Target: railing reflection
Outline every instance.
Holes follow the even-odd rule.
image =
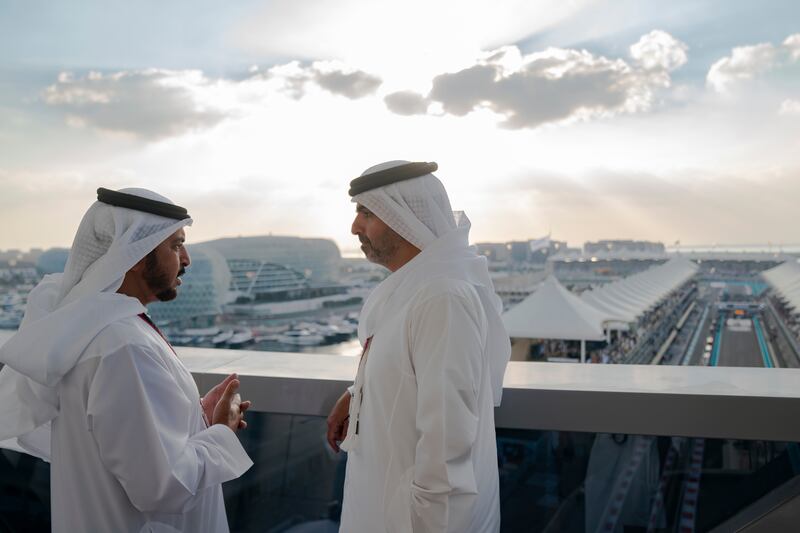
[[[337,532],[341,506],[346,456],[332,452],[323,440],[326,428],[325,418],[321,417],[258,413],[249,417],[249,429],[241,434],[243,443],[255,465],[245,475],[224,485],[226,505],[231,530],[245,532]]]
[[[502,429],[497,430],[503,532],[686,531],[710,531],[800,473],[800,448],[797,444],[757,441]],[[307,532],[337,531],[346,456],[332,454],[323,441],[325,418],[257,413],[254,426],[257,430],[242,437],[256,464],[243,478],[227,484],[224,492],[232,531]]]
[[[771,442],[558,432],[512,431],[498,430],[498,451],[500,463],[503,532],[539,531],[559,532],[688,531],[710,531],[800,473],[799,465],[792,461],[798,450],[797,445]]]
[[[6,450],[0,450],[0,532],[5,533],[50,531],[50,471],[49,464],[30,456]]]

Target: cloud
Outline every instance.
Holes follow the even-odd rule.
[[[794,61],[800,60],[800,33],[794,34],[786,38],[783,43],[783,47],[788,51],[791,58]]]
[[[630,47],[631,56],[646,70],[656,70],[671,71],[685,64],[688,59],[687,54],[688,46],[661,30],[655,30],[641,37],[639,41]]]
[[[317,61],[307,65],[297,61],[293,61],[289,63],[272,67],[264,77],[273,77],[283,80],[283,91],[293,98],[299,99],[306,95],[307,84],[312,83],[333,94],[340,95],[350,99],[358,99],[374,93],[382,83],[382,79],[363,71],[349,68],[339,62],[331,61]]]
[[[438,104],[447,115],[463,116],[484,107],[504,117],[503,126],[513,129],[532,128],[550,122],[644,111],[651,107],[656,89],[671,86],[670,72],[685,63],[687,46],[663,31],[653,31],[640,39],[630,50],[634,62],[597,56],[585,50],[551,48],[524,56],[516,46],[509,46],[488,52],[473,65],[457,72],[438,75],[432,80],[432,87],[427,97],[406,91],[389,95],[385,100],[389,109],[398,114],[419,114],[427,112],[427,101]]]
[[[791,99],[785,99],[781,104],[779,111],[779,115],[787,115],[800,116],[800,101]]]
[[[712,65],[707,76],[707,84],[716,91],[721,93],[728,92],[733,85],[739,81],[752,79],[758,74],[771,70],[775,65],[777,56],[775,47],[769,43],[764,43],[756,45],[737,47],[732,50],[732,54],[719,60]]]
[[[44,103],[67,112],[67,124],[76,127],[90,127],[106,131],[129,134],[140,138],[155,139],[181,134],[193,130],[211,127],[225,118],[224,111],[202,104],[196,97],[195,88],[208,85],[210,81],[197,71],[175,71],[151,69],[143,71],[125,71],[109,74],[90,72],[87,76],[75,78],[71,73],[61,73],[56,83],[48,87],[42,94]]]
[[[368,95],[374,93],[381,84],[381,80],[376,77],[359,70],[348,72],[340,70],[333,70],[327,71],[315,70],[313,74],[313,79],[323,88],[334,94],[338,94],[351,99],[357,99]]]
[[[389,110],[397,114],[406,116],[418,114],[425,114],[428,108],[429,102],[423,95],[412,91],[398,91],[385,96],[384,101]]]
[[[271,95],[282,93],[296,99],[304,98],[308,87],[312,83],[330,93],[353,99],[361,98],[375,92],[382,82],[379,78],[362,71],[350,69],[336,62],[315,62],[307,66],[295,61],[261,72],[254,68],[242,79],[207,78],[202,72],[193,70],[181,71],[154,69],[108,73],[91,72],[80,78],[69,72],[62,72],[55,83],[44,90],[41,95],[43,103],[65,112],[66,125],[75,128],[91,128],[102,131],[128,135],[149,141],[154,141],[212,127],[227,118],[239,116],[251,105],[267,102]]]
[[[784,40],[781,45],[775,46],[771,42],[733,48],[730,56],[723,57],[714,63],[710,68],[706,78],[707,86],[719,93],[729,93],[742,82],[751,80],[762,74],[784,66],[800,59],[800,34],[793,34]]]

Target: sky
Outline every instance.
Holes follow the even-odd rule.
[[[800,4],[795,1],[517,0],[468,1],[296,0],[222,2],[203,0],[165,2],[0,0],[0,249],[69,246],[82,215],[94,199],[96,188],[147,187],[187,207],[196,222],[188,233],[190,243],[226,236],[274,234],[332,238],[344,252],[358,247],[348,230],[355,210],[347,195],[349,181],[374,164],[389,160],[436,161],[453,206],[471,217],[473,242],[523,240],[547,235],[574,245],[597,239],[628,238],[694,245],[800,243]]]

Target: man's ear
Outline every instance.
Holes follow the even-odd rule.
[[[134,266],[129,269],[129,272],[140,273],[144,270],[146,261],[146,257],[138,261]]]

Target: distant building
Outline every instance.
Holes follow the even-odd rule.
[[[373,263],[362,257],[356,258],[343,258],[340,264],[339,280],[343,283],[350,286],[367,286],[371,287],[383,280],[387,277],[390,271],[383,266]]]
[[[347,293],[347,288],[336,283],[312,282],[301,273],[281,265],[253,260],[228,260],[228,266],[231,272],[231,282],[228,301],[234,304],[244,304],[287,301],[320,297]]]
[[[665,262],[668,258],[664,245],[658,242],[627,240],[602,240],[595,242],[588,242],[584,244],[583,250],[574,248],[564,248],[547,258],[547,270],[556,276],[561,282],[579,289],[629,276]]]
[[[341,258],[337,247],[331,240],[263,236],[221,239],[188,246],[192,264],[184,277],[179,296],[174,302],[150,304],[150,311],[156,321],[183,325],[200,326],[209,325],[220,313],[249,316],[274,315],[277,308],[273,304],[331,297],[342,298],[348,289],[335,281],[339,276]]]
[[[36,261],[36,268],[40,274],[44,275],[54,273],[63,272],[68,258],[69,252],[69,248],[51,248],[41,253]]]
[[[228,302],[223,308],[223,312],[228,315],[246,318],[272,318],[309,312],[328,307],[333,307],[360,302],[362,298],[348,295],[348,287],[337,282],[313,281],[299,272],[284,266],[261,261],[249,260],[229,260],[228,265],[231,271],[231,281]]]
[[[544,264],[548,258],[563,251],[568,250],[567,242],[563,241],[559,241],[548,239],[542,239],[529,241],[529,250],[530,248],[529,262],[540,264]]]
[[[196,326],[210,325],[222,311],[222,307],[226,302],[231,281],[231,274],[225,259],[215,250],[204,245],[188,245],[187,248],[191,257],[191,265],[182,279],[178,297],[174,301],[153,303],[148,306],[149,313],[157,323],[178,323]]]
[[[515,262],[525,262],[529,261],[530,257],[530,247],[528,241],[511,241],[508,245],[510,252],[511,260]]]
[[[582,289],[600,283],[605,283],[637,273],[666,262],[667,258],[633,258],[629,259],[588,257],[584,255],[560,254],[549,259],[547,271],[554,275],[563,284]]]
[[[22,253],[20,257],[21,260],[26,262],[35,263],[44,251],[43,249],[39,248],[31,248],[28,252]]]
[[[639,256],[649,255],[652,256],[663,256],[666,252],[665,246],[661,242],[656,242],[632,240],[602,240],[595,242],[586,242],[584,245],[584,254],[587,256],[622,256],[626,255]]]
[[[4,251],[0,251],[0,261],[14,261],[19,259],[22,255],[21,250],[15,249],[11,249]]]
[[[511,256],[510,248],[507,243],[477,243],[476,246],[478,254],[485,256],[489,262],[505,262],[509,260]]]
[[[773,268],[787,260],[792,261],[796,258],[773,253],[748,253],[704,252],[695,253],[689,252],[680,255],[694,261],[700,266],[700,273],[707,279],[728,279],[740,277],[749,278],[755,273]]]
[[[274,301],[294,298],[308,287],[308,280],[303,274],[281,265],[255,260],[236,259],[227,261],[231,272],[231,284],[230,291],[232,304],[251,303],[255,301]]]
[[[477,243],[476,247],[479,254],[485,256],[491,263],[525,263],[544,264],[550,256],[559,253],[567,248],[567,242],[552,240],[548,237],[522,241],[515,241],[500,243]]]
[[[39,277],[34,264],[17,260],[0,260],[0,281],[5,285],[17,286],[24,285],[31,285],[37,282]]]
[[[310,239],[295,237],[273,236],[257,236],[219,239],[202,243],[218,252],[227,260],[252,260],[281,265],[299,272],[312,281],[337,281],[341,257],[339,249],[333,241],[328,239]]]

